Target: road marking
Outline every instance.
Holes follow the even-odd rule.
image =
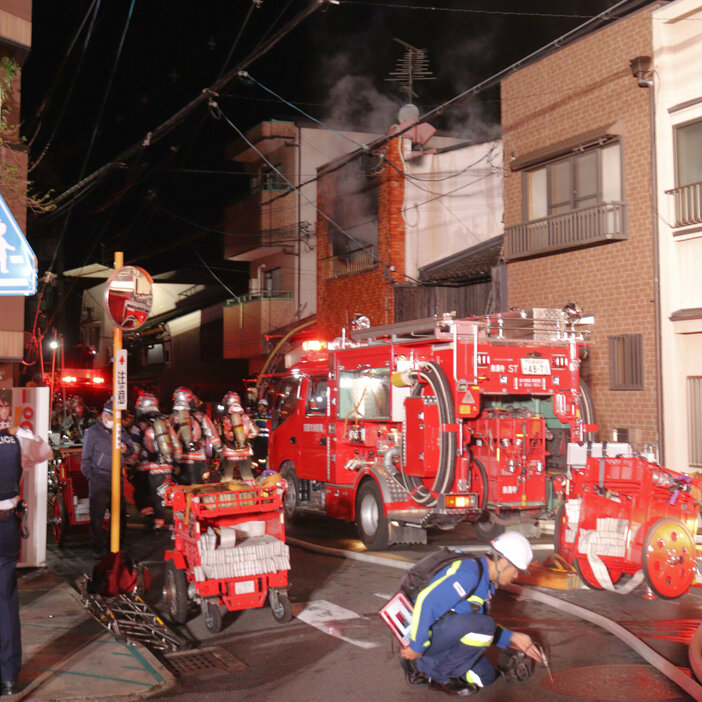
[[[379,646],[378,643],[360,640],[345,636],[340,632],[343,627],[339,627],[337,623],[360,618],[361,615],[325,600],[316,600],[308,603],[300,603],[292,608],[296,618],[334,637],[364,649],[369,649]]]

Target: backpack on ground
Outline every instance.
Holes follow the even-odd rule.
[[[477,556],[459,551],[449,549],[444,547],[426,556],[407,571],[400,584],[399,591],[405,594],[411,602],[415,602],[421,590],[425,588],[436,574],[445,567],[456,560],[462,560],[471,559],[477,562],[479,572],[475,588],[467,595],[466,599],[473,595],[483,575],[483,564]]]

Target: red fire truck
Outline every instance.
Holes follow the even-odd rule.
[[[480,537],[487,541],[513,521],[536,518],[547,510],[552,488],[551,473],[564,471],[567,442],[582,442],[594,428],[590,399],[579,379],[580,362],[587,346],[587,319],[572,305],[560,310],[542,309],[460,319],[451,316],[356,330],[329,344],[309,344],[289,356],[289,366],[279,382],[273,414],[269,448],[269,466],[280,471],[289,483],[283,504],[288,521],[308,511],[354,522],[366,547],[378,550],[394,543],[425,543],[427,527],[449,529],[466,519],[473,522]]]

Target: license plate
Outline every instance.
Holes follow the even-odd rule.
[[[520,361],[522,374],[527,375],[550,375],[550,364],[548,359],[542,358],[522,358]]]

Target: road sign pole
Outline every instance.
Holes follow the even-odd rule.
[[[120,372],[126,369],[119,369],[119,360],[123,360],[122,353],[122,329],[115,324],[113,332],[113,427],[111,513],[111,530],[110,549],[112,553],[118,552],[120,539],[121,493],[121,412],[118,408],[122,403],[117,401],[120,394]],[[114,261],[115,271],[123,267],[123,252],[115,252]]]

